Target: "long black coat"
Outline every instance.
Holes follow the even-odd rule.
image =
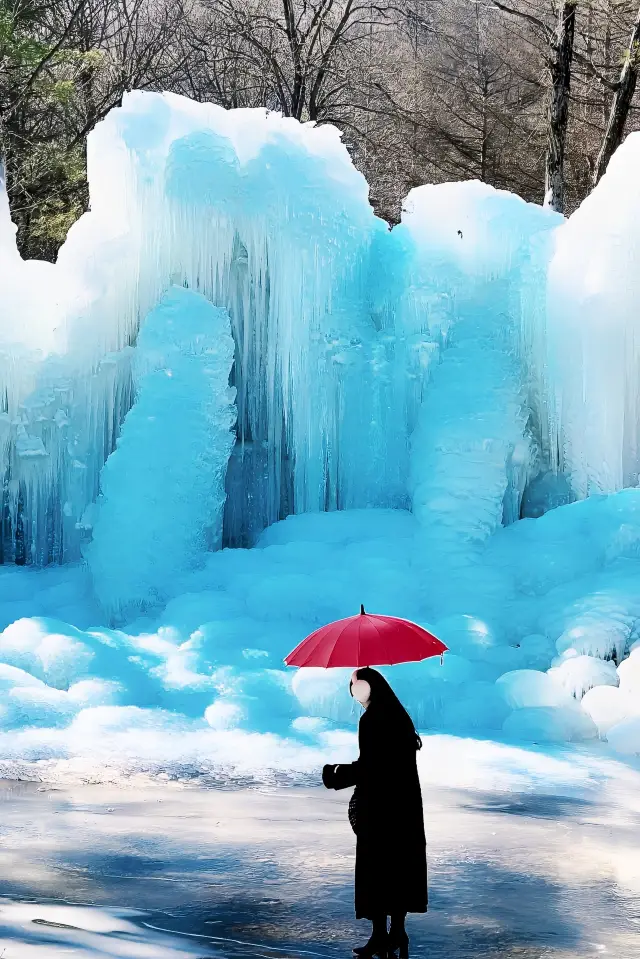
[[[328,788],[340,789],[355,785],[357,797],[355,892],[356,918],[372,919],[381,914],[388,915],[399,912],[426,912],[428,902],[426,848],[421,791],[417,771],[415,734],[405,726],[391,720],[388,714],[372,705],[362,715],[359,726],[359,759],[353,763],[323,768],[323,781]]]

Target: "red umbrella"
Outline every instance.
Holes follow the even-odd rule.
[[[294,649],[285,659],[286,665],[301,667],[360,667],[415,662],[437,655],[441,655],[448,649],[439,639],[415,623],[395,617],[367,614],[362,605],[360,614],[334,622],[315,631]]]

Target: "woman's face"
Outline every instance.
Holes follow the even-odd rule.
[[[350,686],[350,692],[353,698],[355,699],[365,708],[370,704],[371,688],[368,682],[365,680],[358,679],[356,670],[351,677]]]

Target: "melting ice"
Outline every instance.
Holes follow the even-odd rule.
[[[288,765],[354,720],[341,670],[286,672],[281,659],[313,626],[366,607],[415,619],[436,629],[451,649],[444,662],[394,667],[393,680],[421,728],[542,742],[606,738],[618,751],[640,752],[639,556],[637,304],[640,134],[630,135],[599,186],[570,220],[475,181],[419,187],[408,194],[400,224],[392,229],[372,213],[365,181],[354,168],[337,131],[256,110],[230,111],[167,94],[129,93],[88,138],[90,210],[73,226],[55,265],[19,259],[5,195],[0,189],[0,453],[3,484],[0,590],[0,755],[33,759],[106,753],[150,758],[172,732],[193,744],[193,760],[238,738],[276,737]]]

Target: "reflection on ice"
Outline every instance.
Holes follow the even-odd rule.
[[[190,788],[139,788],[81,787],[53,790],[14,782],[1,787],[0,809],[3,832],[0,860],[0,954],[8,936],[6,959],[45,959],[58,953],[20,951],[24,946],[75,945],[79,956],[220,956],[231,959],[318,957],[340,959],[363,932],[353,918],[353,837],[347,819],[347,799],[320,789],[205,790]],[[639,775],[621,765],[591,764],[581,755],[554,760],[565,772],[565,784],[551,779],[554,764],[542,755],[532,757],[532,772],[526,780],[523,755],[486,746],[482,766],[454,741],[428,757],[434,781],[423,781],[430,876],[430,909],[428,915],[408,917],[415,955],[454,956],[458,959],[564,959],[601,954],[640,959],[636,920],[640,906],[638,820]],[[473,766],[473,787],[448,788],[435,785],[444,757],[457,751],[458,767]],[[572,784],[569,780],[571,763],[578,767]],[[519,776],[512,776],[519,758],[523,764]],[[54,903],[63,887],[66,901]]]
[[[22,903],[0,898],[0,955],[5,959],[58,959],[64,956],[76,959],[87,959],[98,956],[113,959],[184,959],[202,955],[202,950],[188,945],[176,937],[143,928],[129,918],[144,915],[131,909],[108,909],[91,906],[77,906],[40,903]]]

